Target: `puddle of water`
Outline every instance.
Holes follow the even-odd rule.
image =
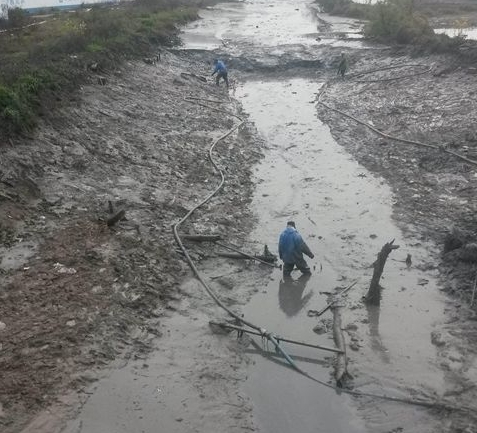
[[[26,242],[19,242],[12,247],[8,248],[0,248],[0,269],[5,270],[5,271],[18,269],[23,266],[27,263],[29,259],[35,255],[38,249],[37,243],[33,242]]]
[[[436,289],[435,273],[425,274],[413,268],[409,271],[403,262],[409,252],[417,264],[429,259],[426,250],[407,243],[391,220],[392,195],[387,185],[360,166],[334,142],[328,128],[317,119],[313,101],[319,85],[301,78],[288,81],[270,82],[247,82],[236,92],[244,108],[270,146],[265,159],[256,171],[257,187],[253,205],[260,220],[251,238],[266,243],[272,248],[288,219],[293,219],[316,257],[308,263],[316,269],[308,282],[298,281],[291,287],[286,287],[281,280],[280,270],[274,273],[270,281],[246,308],[246,317],[280,334],[318,344],[333,346],[330,333],[319,336],[311,331],[318,321],[307,316],[307,309],[321,309],[327,300],[319,291],[330,291],[337,286],[346,286],[351,280],[361,277],[361,281],[350,295],[352,309],[345,309],[344,326],[350,323],[357,324],[356,335],[361,349],[357,352],[350,351],[351,372],[357,374],[356,383],[370,391],[389,394],[408,393],[409,388],[430,388],[441,393],[444,379],[441,372],[435,365],[436,352],[430,341],[433,324],[442,317],[443,305]],[[283,367],[257,356],[247,388],[257,408],[257,414],[265,432],[317,432],[317,419],[325,431],[364,431],[347,397],[339,396]],[[383,283],[385,287],[381,309],[367,311],[360,302],[372,275],[371,265],[382,245],[394,238],[401,247],[391,255],[386,266]],[[387,415],[370,408],[371,413],[361,410],[367,422],[376,424],[378,429],[411,426],[418,421],[429,426],[434,425],[427,413],[404,408],[387,407]],[[326,382],[333,368],[328,364],[301,363],[303,368]],[[323,359],[323,353],[287,346],[289,352],[304,358]],[[405,421],[397,414],[406,412]],[[293,278],[298,279],[300,274],[297,270]]]
[[[471,40],[477,40],[477,28],[464,28],[460,29],[456,28],[436,28],[438,29],[434,29],[434,32],[438,34],[445,34],[451,37],[454,37],[461,36]]]

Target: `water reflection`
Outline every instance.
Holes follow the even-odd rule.
[[[376,352],[384,363],[390,363],[390,358],[388,350],[383,343],[379,332],[380,306],[368,305],[365,307],[367,308],[369,327],[369,331],[371,347],[374,352]]]
[[[310,274],[303,274],[296,280],[289,276],[283,276],[283,277],[279,284],[279,305],[282,311],[289,317],[295,316],[300,310],[304,308],[312,296],[312,292],[310,292],[304,296],[302,295],[311,276]]]

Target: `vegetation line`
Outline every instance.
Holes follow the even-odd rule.
[[[197,18],[198,9],[214,0],[139,0],[113,5],[96,5],[87,8],[83,7],[73,12],[57,12],[35,18],[18,9],[9,10],[9,20],[0,22],[0,26],[5,30],[0,33],[0,139],[32,130],[35,126],[39,115],[57,107],[65,95],[77,89],[92,69],[102,72],[117,66],[126,58],[138,58],[157,53],[158,46],[168,46],[178,43],[178,26]],[[42,25],[29,25],[36,22],[45,21]]]
[[[323,11],[334,15],[338,15],[365,20],[364,33],[365,37],[384,43],[412,45],[421,50],[428,52],[448,52],[457,51],[458,48],[466,39],[460,36],[452,38],[444,34],[435,34],[429,22],[430,11],[413,0],[380,0],[376,2],[356,3],[351,0],[316,0]]]

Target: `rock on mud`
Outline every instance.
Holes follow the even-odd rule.
[[[441,333],[437,331],[433,331],[431,334],[431,343],[438,347],[442,347],[446,345],[446,342],[445,342]]]

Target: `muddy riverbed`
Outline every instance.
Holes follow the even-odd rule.
[[[6,150],[2,159],[2,283],[0,367],[9,374],[2,379],[0,415],[1,431],[50,432],[199,432],[208,431],[317,432],[476,432],[474,416],[477,373],[475,358],[476,319],[469,305],[474,270],[466,254],[472,251],[475,168],[436,151],[382,139],[368,129],[316,103],[322,85],[327,84],[322,102],[358,117],[391,134],[447,147],[471,159],[477,158],[473,128],[475,79],[469,67],[456,68],[452,58],[441,57],[413,59],[384,47],[370,46],[359,39],[360,23],[319,14],[311,1],[255,1],[219,5],[202,12],[203,19],[184,29],[184,47],[164,54],[158,66],[134,64],[108,78],[107,86],[87,85],[73,108],[66,108],[44,123],[33,141]],[[226,305],[266,329],[296,339],[333,347],[330,313],[311,318],[307,311],[321,309],[336,289],[359,281],[343,302],[343,323],[352,377],[346,389],[407,399],[423,399],[471,409],[463,412],[430,409],[368,397],[355,398],[334,389],[332,354],[283,344],[299,366],[322,384],[296,373],[261,340],[216,332],[207,322],[227,318],[190,274],[173,241],[170,224],[211,190],[218,180],[205,155],[212,140],[234,125],[235,118],[184,101],[187,96],[218,100],[247,120],[244,127],[217,148],[217,159],[226,169],[225,191],[195,215],[185,231],[225,234],[227,241],[259,254],[266,243],[274,253],[278,236],[288,219],[294,219],[315,255],[310,279],[294,273],[292,282],[283,282],[280,270],[216,257],[219,250],[208,245],[189,245],[204,274]],[[373,260],[383,244],[392,239],[401,247],[390,255],[384,274],[382,307],[366,308],[361,300],[371,279]],[[211,61],[219,55],[231,67],[230,93],[182,72],[209,75]],[[430,67],[430,72],[394,81],[397,72],[381,71],[353,80],[356,72],[409,63],[425,66],[402,68],[412,74]],[[335,67],[341,50],[348,52],[351,76],[335,81]],[[462,244],[442,257],[442,245],[452,226],[457,226]],[[108,199],[115,209],[125,208],[127,219],[107,229]],[[413,257],[411,267],[404,263],[408,253]]]

